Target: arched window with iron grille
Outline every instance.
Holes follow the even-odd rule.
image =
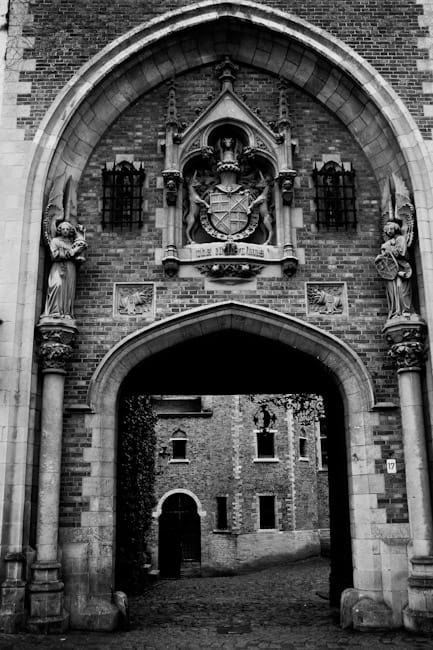
[[[355,195],[355,173],[351,166],[329,161],[319,168],[316,162],[312,174],[315,187],[316,217],[316,225],[318,229],[343,229],[356,228],[357,222]]]
[[[142,227],[143,223],[143,188],[145,177],[145,172],[141,163],[136,164],[127,161],[123,161],[117,164],[106,164],[102,171],[103,181],[102,224],[103,228],[109,227],[113,229],[124,228],[132,229],[133,226]]]

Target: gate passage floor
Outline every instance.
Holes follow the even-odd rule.
[[[162,580],[143,595],[130,600],[131,629],[110,634],[102,633],[68,632],[61,636],[9,635],[0,634],[0,650],[33,650],[41,648],[72,650],[85,648],[89,650],[152,650],[173,649],[204,650],[209,648],[235,650],[239,649],[334,650],[348,648],[375,650],[388,648],[433,650],[433,639],[413,636],[401,630],[388,632],[357,632],[341,629],[338,622],[338,611],[330,609],[323,595],[327,590],[329,562],[322,558],[315,558],[294,564],[269,568],[233,577],[192,578],[177,580]]]

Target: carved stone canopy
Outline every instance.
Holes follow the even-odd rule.
[[[191,265],[196,271],[203,272],[199,265],[209,268],[220,262],[214,254],[218,243],[240,242],[244,244],[241,261],[234,250],[231,260],[224,260],[223,269],[232,272],[232,264],[249,264],[251,268],[260,260],[261,268],[270,263],[283,275],[290,276],[297,270],[297,258],[292,238],[294,229],[290,225],[290,213],[294,192],[295,171],[292,162],[293,151],[286,85],[280,84],[276,115],[268,115],[265,120],[238,96],[234,88],[238,66],[226,56],[216,70],[221,86],[220,94],[202,111],[194,122],[173,136],[172,120],[168,123],[165,146],[164,193],[167,216],[167,226],[165,233],[163,264],[167,275],[174,276],[181,265]],[[170,91],[171,114],[175,112],[175,92],[173,84]],[[203,259],[204,246],[210,252],[208,259]],[[259,255],[257,247],[262,249]]]

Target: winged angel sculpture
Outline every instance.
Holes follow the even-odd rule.
[[[375,262],[378,273],[386,282],[386,290],[388,305],[388,319],[403,317],[409,318],[414,311],[412,300],[412,287],[411,283],[412,271],[408,252],[414,238],[414,207],[411,201],[408,190],[403,180],[393,173],[385,189],[382,212],[384,222],[383,231],[385,241],[382,245],[380,254],[376,257]]]
[[[75,294],[77,266],[84,261],[84,252],[87,247],[85,239],[85,229],[77,223],[76,196],[76,183],[70,176],[66,182],[64,174],[55,180],[43,218],[43,238],[50,252],[52,262],[49,274],[47,291],[44,311],[40,318],[67,318],[74,319],[73,311]]]

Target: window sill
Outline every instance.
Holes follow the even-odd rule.
[[[214,534],[231,535],[232,531],[228,529],[215,529],[211,532]]]
[[[189,464],[190,462],[190,460],[186,459],[170,459],[169,464]]]
[[[280,459],[276,457],[272,458],[266,458],[256,457],[258,458],[254,458],[253,461],[255,463],[279,463],[280,461]]]
[[[307,457],[299,457],[298,460],[302,462],[308,462],[311,460]]]

